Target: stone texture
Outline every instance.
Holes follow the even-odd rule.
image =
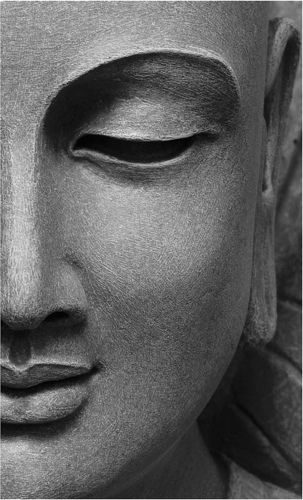
[[[223,384],[205,413],[206,431],[212,447],[223,452],[248,471],[265,480],[297,493],[301,493],[301,349],[301,202],[301,76],[302,70],[301,63],[298,70],[286,128],[285,141],[283,145],[279,196],[277,206],[276,231],[276,261],[278,305],[278,322],[275,337],[267,346],[245,346],[242,358],[239,353],[228,374],[229,384]],[[301,25],[301,2],[273,2],[271,17],[287,17],[293,19],[299,29]],[[216,435],[212,434],[212,429],[216,429]],[[221,399],[225,399],[225,405],[222,405]]]
[[[229,487],[228,498],[235,499],[273,499],[300,498],[289,491],[280,488],[270,483],[261,480],[240,467],[234,463],[229,463],[230,475],[230,483]]]

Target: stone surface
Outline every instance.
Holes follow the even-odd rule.
[[[4,282],[3,319],[7,329],[3,341],[21,332],[30,343],[21,360],[36,363],[40,355],[47,360],[62,361],[62,355],[88,364],[97,380],[95,390],[86,392],[80,415],[57,427],[49,400],[20,406],[14,397],[12,416],[17,421],[21,413],[35,423],[44,407],[49,426],[41,432],[33,426],[25,441],[21,429],[6,431],[4,484],[7,498],[116,497],[133,478],[135,491],[126,498],[197,498],[197,490],[206,498],[219,498],[225,484],[199,433],[185,433],[186,446],[180,446],[180,436],[195,420],[224,375],[243,331],[251,282],[251,246],[254,236],[256,196],[261,153],[267,30],[266,3],[226,2],[90,2],[18,3],[5,4],[3,67],[3,113],[5,124]],[[277,259],[279,310],[277,335],[268,347],[245,347],[223,412],[215,414],[216,436],[225,454],[259,477],[297,492],[300,472],[299,405],[300,383],[296,345],[299,303],[297,268],[298,257],[297,178],[297,86],[289,118],[277,218]],[[205,117],[210,126],[217,115],[230,130],[223,141],[207,141],[171,176],[165,170],[122,168],[100,159],[98,147],[90,150],[91,168],[77,140],[92,135],[113,134],[113,122],[121,141],[146,142],[146,138],[162,143],[168,132],[158,126],[168,126],[170,137],[179,143],[180,126],[189,130],[196,109],[215,109]],[[270,96],[266,108],[268,158],[263,183],[274,178],[276,146],[280,138],[280,88],[292,73],[279,71],[282,51],[277,36],[274,55],[270,51]],[[257,191],[270,218],[257,219],[263,229],[260,248],[259,283],[265,287],[256,298],[275,297],[275,287],[266,286],[267,271],[276,269],[271,234],[274,211],[271,188]],[[225,121],[222,110],[235,89],[240,89],[244,121],[234,130],[230,118],[238,106],[237,96]],[[203,58],[208,80],[194,71],[192,48]],[[99,89],[116,104],[98,108],[98,120],[93,120]],[[6,342],[10,360],[20,360],[20,342]],[[173,52],[168,62],[163,55],[139,57],[142,52],[164,48]],[[54,401],[73,415],[75,407],[65,402],[55,388]],[[176,49],[190,51],[180,70]],[[159,106],[157,97],[163,81],[169,89]],[[214,51],[231,61],[222,67],[221,56],[214,61]],[[127,60],[119,79],[121,57]],[[219,80],[210,69],[221,68]],[[206,128],[198,122],[192,133]],[[172,104],[177,100],[178,115]],[[166,469],[160,462],[165,455]],[[275,299],[270,310],[275,312]]]
[[[214,408],[209,410],[215,430],[221,429],[213,440],[213,448],[222,450],[244,468],[263,479],[300,494],[301,490],[301,354],[301,208],[301,77],[302,69],[300,64],[297,73],[293,95],[285,130],[276,221],[276,263],[278,300],[277,311],[277,329],[273,340],[266,346],[246,346],[241,360],[236,359],[229,373],[230,385],[222,386],[214,403]],[[273,2],[270,17],[287,17],[293,19],[297,27],[301,27],[301,2]],[[220,402],[225,397],[225,406]]]
[[[228,498],[233,499],[273,499],[300,498],[289,491],[280,488],[270,483],[263,481],[249,473],[234,463],[230,463],[230,484]]]

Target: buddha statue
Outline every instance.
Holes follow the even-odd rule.
[[[2,68],[1,72],[2,132],[2,342],[1,365],[2,391],[2,498],[297,498],[299,486],[297,456],[298,376],[289,368],[286,387],[268,367],[272,367],[270,353],[280,356],[274,367],[284,365],[288,345],[277,333],[277,296],[275,226],[283,136],[299,54],[298,32],[288,19],[271,19],[268,2],[63,2],[3,2],[1,18]],[[270,404],[273,386],[293,404],[291,411]],[[287,441],[280,433],[287,421]]]

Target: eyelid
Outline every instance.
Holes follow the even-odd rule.
[[[97,122],[95,127],[94,123],[89,126],[81,129],[79,133],[75,135],[75,141],[85,134],[97,135],[122,140],[147,142],[156,141],[161,142],[173,140],[180,140],[198,135],[213,136],[217,136],[223,132],[222,126],[218,124],[203,123],[195,126],[191,123],[186,125],[183,130],[175,130],[176,127],[171,126],[169,132],[164,130],[163,123],[159,124],[154,130],[148,130],[148,127],[140,125],[140,127],[136,127],[133,122],[131,127],[126,127],[119,123],[116,123],[116,127],[112,127],[105,123],[102,129]]]
[[[188,126],[186,131],[184,130],[181,134],[171,131],[166,133],[158,129],[155,133],[148,132],[141,127],[138,131],[134,131],[134,126],[132,126],[132,130],[126,132],[120,125],[115,132],[109,131],[107,126],[101,128],[92,124],[84,128],[79,128],[74,135],[73,144],[74,144],[85,135],[93,135],[123,141],[152,142],[166,142],[176,140],[181,140],[197,136],[204,136],[211,139],[217,138],[223,131],[222,127],[218,124],[208,124],[203,127],[199,126],[194,127],[192,126]]]
[[[97,134],[82,134],[75,140],[71,150],[72,155],[78,157],[90,157],[107,159],[115,162],[148,165],[166,162],[180,157],[194,142],[195,136],[190,136],[176,139],[168,140],[147,141],[139,139],[127,139]]]

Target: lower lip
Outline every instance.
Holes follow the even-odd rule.
[[[10,389],[1,392],[1,422],[5,424],[36,424],[47,423],[63,419],[71,415],[84,405],[89,396],[90,390],[90,383],[91,376],[84,376],[67,379],[59,382],[52,382],[36,386],[29,389],[19,390]]]

